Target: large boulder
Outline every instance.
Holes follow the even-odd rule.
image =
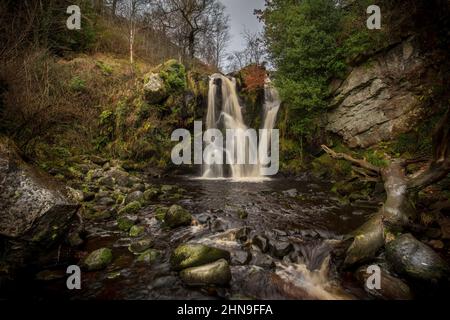
[[[180,272],[180,276],[184,283],[190,286],[200,286],[209,285],[222,286],[226,285],[230,282],[231,278],[231,271],[228,262],[223,259],[218,260],[218,261],[205,265],[198,267],[189,268],[184,270]]]
[[[14,144],[8,138],[0,137],[0,238],[4,243],[2,255],[6,263],[19,267],[27,263],[39,254],[40,250],[46,250],[56,244],[68,230],[79,205],[69,200],[66,189],[57,183],[50,177],[26,164],[21,158]]]
[[[216,261],[220,259],[230,260],[230,252],[220,249],[198,244],[186,244],[178,247],[172,254],[170,260],[172,267],[176,270],[180,270],[188,268],[200,266],[206,264]]]
[[[168,98],[169,94],[166,88],[164,81],[158,73],[151,72],[145,76],[144,81],[144,93],[146,101],[151,104],[157,104],[162,102]]]
[[[192,217],[190,213],[185,209],[178,205],[172,205],[167,212],[164,217],[164,222],[166,226],[170,228],[174,228],[182,226],[186,226],[190,225],[192,221]]]
[[[386,246],[386,256],[390,264],[394,267],[395,271],[409,278],[432,283],[439,283],[442,281],[448,281],[450,273],[449,274],[450,269],[446,262],[435,252],[429,247],[416,239],[410,234],[403,234]]]

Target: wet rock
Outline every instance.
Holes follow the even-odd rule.
[[[449,274],[449,267],[443,259],[429,247],[416,239],[410,234],[403,234],[395,240],[389,243],[386,247],[386,256],[389,262],[399,274],[402,274],[411,278],[424,281],[436,283],[448,278]]]
[[[49,247],[58,245],[72,224],[79,205],[69,199],[66,190],[63,185],[58,184],[52,177],[31,167],[22,160],[14,144],[8,139],[0,136],[0,230],[2,258],[10,264],[18,267],[28,263],[28,260],[44,251]]]
[[[409,287],[406,283],[399,279],[387,273],[385,270],[381,269],[380,285],[380,289],[370,289],[367,285],[367,281],[373,273],[368,272],[368,266],[364,266],[357,270],[356,277],[361,284],[364,288],[366,292],[378,299],[391,300],[409,300],[413,299],[413,295]]]
[[[289,197],[295,197],[299,194],[298,193],[297,189],[292,189],[284,191],[283,190],[283,195]]]
[[[186,226],[190,225],[192,221],[192,217],[190,213],[179,205],[172,205],[167,212],[164,217],[164,222],[166,226],[170,228],[174,228],[182,226]]]
[[[165,216],[167,213],[169,209],[170,208],[164,207],[157,207],[155,210],[155,218],[159,221],[164,221]]]
[[[115,204],[116,202],[115,200],[109,197],[105,197],[101,198],[96,201],[97,205],[104,206],[111,206]]]
[[[141,183],[137,183],[135,184],[131,187],[131,191],[139,191],[143,193],[145,190],[145,185]]]
[[[137,261],[143,263],[152,264],[160,257],[160,253],[158,251],[151,249],[149,249],[142,253],[141,253],[137,259]]]
[[[176,190],[176,186],[168,185],[162,185],[161,188],[161,192],[166,193],[172,192],[172,191]]]
[[[107,159],[94,155],[93,155],[91,156],[90,157],[90,161],[95,164],[101,166],[105,165],[108,161]]]
[[[171,265],[174,270],[180,270],[192,267],[196,267],[199,266],[222,259],[230,260],[230,252],[220,249],[198,244],[186,244],[178,247],[172,254],[170,260]]]
[[[119,230],[127,232],[136,224],[138,220],[137,216],[122,216],[117,219],[117,225],[119,229]]]
[[[98,181],[98,183],[102,186],[109,188],[109,189],[113,189],[115,184],[115,180],[110,176],[104,176],[106,177],[101,177]]]
[[[211,220],[211,216],[207,214],[201,214],[196,217],[197,221],[201,224],[206,224],[207,222]]]
[[[132,226],[129,232],[130,237],[138,237],[142,235],[145,231],[145,227],[143,226],[139,226],[136,225]]]
[[[440,240],[432,240],[427,243],[433,248],[437,250],[442,250],[444,247],[444,243]]]
[[[251,230],[249,227],[245,227],[240,229],[236,232],[236,240],[243,242],[246,242],[248,240]]]
[[[252,242],[255,246],[256,246],[264,253],[268,252],[269,248],[269,241],[267,238],[267,237],[261,235],[257,235],[253,237]]]
[[[160,196],[160,191],[156,188],[150,188],[144,191],[143,197],[146,202],[150,202],[154,200],[158,199],[159,194]]]
[[[105,173],[107,177],[112,178],[118,186],[123,187],[131,187],[133,184],[128,173],[118,168],[111,168],[110,170]]]
[[[94,271],[101,270],[107,267],[111,262],[113,258],[112,252],[110,249],[106,248],[101,248],[90,253],[83,263],[84,267],[89,271]]]
[[[291,243],[282,241],[272,241],[270,245],[271,254],[276,257],[281,259],[282,258],[290,253],[293,249],[293,247]]]
[[[157,279],[153,281],[149,287],[150,290],[152,290],[160,288],[168,288],[172,287],[176,284],[178,280],[177,277],[173,276],[166,276],[158,278]]]
[[[125,200],[125,204],[129,204],[133,202],[141,201],[143,197],[143,193],[140,191],[134,191],[126,196]]]
[[[210,227],[211,231],[216,233],[219,232],[223,232],[227,230],[228,228],[228,226],[227,221],[221,218],[215,218],[211,223]]]
[[[234,265],[245,265],[249,263],[251,261],[252,257],[251,253],[247,251],[241,250],[236,250],[231,252],[231,264]]]
[[[270,256],[259,252],[255,252],[251,261],[250,264],[253,265],[263,268],[268,269],[274,268],[275,266],[274,260]]]
[[[83,240],[80,236],[80,233],[78,232],[73,232],[68,235],[67,240],[68,244],[72,247],[78,247],[83,244],[84,241]]]
[[[36,280],[41,281],[51,281],[63,279],[67,277],[67,275],[65,271],[63,270],[45,270],[36,274]]]
[[[133,254],[141,253],[147,250],[148,249],[150,249],[153,244],[153,240],[150,238],[146,238],[134,242],[130,244],[128,248],[130,252],[135,253]]]
[[[137,201],[135,201],[130,203],[120,210],[119,210],[118,214],[120,215],[129,214],[134,214],[140,211],[141,207],[141,203]]]
[[[194,267],[182,270],[180,273],[180,276],[184,283],[190,286],[205,286],[212,285],[223,286],[228,284],[231,280],[231,271],[228,263],[225,259],[221,259],[217,261],[206,265],[198,267]]]

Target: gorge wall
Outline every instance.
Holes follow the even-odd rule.
[[[383,30],[374,32],[384,32],[386,39],[384,46],[371,53],[359,57],[349,64],[353,66],[343,81],[333,81],[332,90],[331,109],[327,116],[327,130],[340,136],[351,147],[368,147],[383,141],[388,141],[415,128],[420,121],[438,111],[441,104],[449,100],[447,91],[449,84],[448,41],[441,40],[449,37],[442,34],[448,31],[448,21],[449,3],[445,1],[419,1],[412,7],[399,6],[384,19]]]

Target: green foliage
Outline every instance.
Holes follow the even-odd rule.
[[[97,60],[96,65],[101,71],[104,75],[112,75],[113,73],[113,67],[104,62],[100,61],[98,61]]]
[[[170,60],[164,64],[160,73],[161,78],[163,79],[167,87],[169,92],[179,92],[185,90],[187,87],[187,76],[185,67],[181,64],[174,60]]]
[[[69,83],[69,87],[72,91],[79,92],[83,92],[87,89],[85,80],[82,79],[78,76],[76,76],[72,78]]]

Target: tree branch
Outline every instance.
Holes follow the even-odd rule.
[[[382,174],[381,173],[381,168],[375,166],[364,160],[358,159],[356,159],[351,156],[347,154],[341,153],[337,153],[325,145],[321,145],[322,149],[333,158],[335,159],[339,159],[346,160],[360,167],[370,171],[378,175]]]

